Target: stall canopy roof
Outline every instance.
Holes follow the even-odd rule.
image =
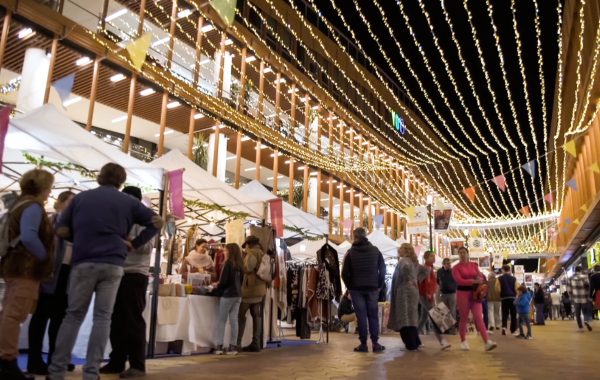
[[[313,241],[303,240],[294,245],[289,247],[290,252],[293,258],[302,259],[316,259],[317,255],[317,251],[323,247],[327,242],[325,238]],[[338,257],[339,255],[338,246],[333,243],[329,242],[329,245],[338,252]]]
[[[378,248],[384,257],[397,257],[397,249],[400,245],[387,236],[381,230],[375,230],[367,236],[372,245]]]
[[[345,241],[339,245],[338,248],[338,256],[339,256],[343,257],[352,246],[352,245],[349,241]]]
[[[244,212],[249,214],[251,219],[263,219],[264,209],[265,204],[263,201],[248,197],[233,187],[214,177],[186,157],[178,150],[171,150],[170,152],[152,162],[153,165],[168,171],[172,171],[180,169],[185,169],[183,176],[183,198],[190,200],[197,201],[209,204],[216,204],[228,210],[236,212]],[[208,211],[202,212],[198,210],[190,214],[187,209],[185,215],[193,219],[201,215],[203,220],[213,217],[217,223],[221,220],[227,218],[227,216],[218,211]]]
[[[301,229],[302,231],[311,235],[323,235],[328,233],[328,222],[315,216],[305,212],[293,206],[286,202],[283,202],[282,208],[284,221],[284,225]],[[239,189],[240,192],[250,197],[264,201],[279,198],[267,189],[257,180],[253,180]],[[284,230],[284,238],[289,238],[298,235],[290,231]],[[270,220],[270,213],[267,218]]]
[[[5,142],[6,147],[12,149],[42,156],[46,159],[79,165],[91,171],[98,171],[107,163],[116,163],[124,167],[127,173],[127,182],[136,185],[141,185],[161,190],[163,186],[163,170],[136,159],[105,143],[72,121],[51,104],[47,104],[41,107],[11,119]]]

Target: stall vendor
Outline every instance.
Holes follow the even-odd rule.
[[[216,274],[214,262],[208,254],[208,242],[204,239],[198,239],[195,245],[195,249],[189,253],[189,256],[185,257],[179,270],[180,273],[185,284],[187,282],[188,273],[202,273],[211,274],[211,282],[216,281]]]

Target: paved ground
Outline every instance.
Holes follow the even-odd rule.
[[[453,345],[449,350],[441,352],[433,335],[422,337],[425,348],[416,352],[406,352],[399,336],[385,336],[380,340],[387,348],[384,354],[358,354],[351,351],[357,344],[357,335],[351,334],[331,333],[329,344],[319,344],[295,347],[264,350],[257,354],[241,354],[235,357],[229,356],[202,355],[152,360],[147,362],[148,370],[147,379],[155,380],[220,379],[247,379],[270,380],[293,379],[303,380],[330,379],[406,379],[448,380],[457,379],[479,380],[506,379],[600,379],[597,360],[600,356],[600,323],[595,321],[595,332],[577,333],[575,321],[553,321],[542,327],[533,326],[533,341],[522,341],[510,336],[491,335],[498,343],[498,347],[494,352],[484,353],[481,337],[471,334],[468,339],[472,351],[466,352],[460,351],[460,340],[458,336],[449,336],[448,340]],[[79,365],[75,372],[68,375],[67,379],[81,379],[81,369]],[[102,375],[102,379],[117,379],[118,376]],[[292,330],[286,330],[286,334],[292,335]]]

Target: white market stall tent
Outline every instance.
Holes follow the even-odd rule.
[[[292,258],[301,259],[316,259],[317,255],[317,251],[323,247],[327,243],[334,249],[339,253],[338,246],[324,238],[323,239],[313,240],[309,240],[305,239],[289,247]]]
[[[352,245],[353,244],[348,241],[343,241],[338,247],[338,256],[343,257],[352,246]]]
[[[328,221],[318,218],[313,215],[303,211],[286,202],[282,202],[283,220],[284,225],[297,228],[310,235],[317,236],[328,234]],[[253,180],[240,188],[239,192],[251,198],[258,199],[265,202],[269,200],[279,198],[267,189],[257,180]],[[290,238],[298,235],[297,233],[284,229],[284,238]],[[267,216],[267,221],[270,221],[270,212]]]
[[[397,250],[400,245],[393,240],[381,231],[379,230],[374,230],[371,234],[367,235],[367,239],[370,241],[373,246],[377,247],[385,258],[397,258]]]
[[[106,163],[116,163],[124,167],[127,173],[127,183],[144,186],[159,190],[163,188],[163,170],[136,159],[105,143],[69,119],[52,104],[47,104],[41,107],[11,119],[5,141],[6,150],[3,160],[7,173],[24,173],[23,169],[19,167],[26,160],[22,157],[18,158],[22,151],[35,156],[42,156],[46,160],[74,164],[93,172],[98,172]],[[85,189],[97,187],[96,181],[89,178],[78,178],[78,173],[74,171],[63,171],[65,175],[72,176],[78,182],[73,185],[80,185]],[[63,180],[59,177],[57,181]]]

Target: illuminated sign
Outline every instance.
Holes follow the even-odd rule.
[[[405,132],[405,123],[403,119],[397,114],[393,111],[391,111],[392,119],[392,123],[395,129],[402,134],[406,133]]]

